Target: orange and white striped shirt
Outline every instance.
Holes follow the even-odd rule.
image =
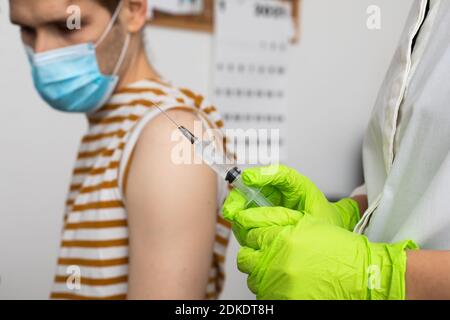
[[[125,299],[127,294],[128,272],[128,240],[127,213],[122,191],[124,178],[134,146],[146,124],[160,112],[153,106],[156,102],[165,110],[173,108],[200,108],[217,127],[223,127],[223,123],[216,109],[206,103],[203,97],[185,89],[179,89],[158,80],[144,80],[126,87],[114,94],[109,103],[89,116],[89,130],[82,140],[74,171],[67,202],[61,246],[58,259],[55,281],[51,295],[51,299]],[[224,260],[231,227],[217,212],[216,236],[207,289],[205,294],[206,298],[217,298],[223,286],[224,278]],[[226,188],[219,189],[218,203],[220,207],[226,195]]]

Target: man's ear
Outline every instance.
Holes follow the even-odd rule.
[[[145,25],[147,20],[147,13],[148,7],[147,0],[125,0],[124,7],[126,14],[126,22],[127,29],[129,33],[136,33],[141,31]]]

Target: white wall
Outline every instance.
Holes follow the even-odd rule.
[[[360,182],[360,147],[365,126],[379,86],[383,78],[412,0],[303,0],[302,29],[301,43],[293,49],[289,124],[290,130],[289,164],[311,177],[325,192],[333,196],[345,195]],[[0,298],[46,298],[52,281],[61,226],[64,200],[79,139],[86,127],[83,116],[66,115],[52,111],[40,100],[33,89],[26,60],[16,29],[8,23],[8,1],[0,0],[0,207]],[[148,32],[147,40],[152,61],[167,79],[202,92],[210,92],[211,37],[205,34],[157,29]],[[232,242],[227,265],[228,275],[224,298],[253,298],[245,286],[245,277],[234,268],[237,245]],[[366,27],[366,8],[373,3],[382,8],[382,30],[370,32]]]

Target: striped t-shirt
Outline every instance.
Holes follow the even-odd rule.
[[[223,123],[215,107],[207,104],[203,97],[189,90],[176,88],[159,80],[143,80],[118,91],[105,106],[88,116],[89,126],[87,134],[83,137],[76,162],[67,202],[61,244],[58,259],[55,280],[51,295],[52,299],[125,299],[127,294],[128,272],[128,240],[127,213],[122,193],[124,180],[134,146],[146,124],[160,112],[153,106],[156,103],[166,110],[173,108],[200,108],[208,117],[207,122],[215,123],[216,127],[223,128]],[[205,298],[216,299],[223,286],[224,278],[224,260],[230,232],[230,226],[217,211],[216,238]],[[218,208],[220,208],[226,194],[226,187],[219,182]]]

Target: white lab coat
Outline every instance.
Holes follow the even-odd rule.
[[[416,0],[413,4],[401,41],[378,97],[366,135],[363,149],[364,171],[369,202],[369,208],[356,228],[354,232],[363,233],[373,242],[393,242],[409,239],[416,241],[423,249],[435,249],[446,250],[450,249],[450,6],[450,0],[432,0],[430,12],[420,32],[413,55],[411,52],[412,41],[424,19],[427,0]]]

